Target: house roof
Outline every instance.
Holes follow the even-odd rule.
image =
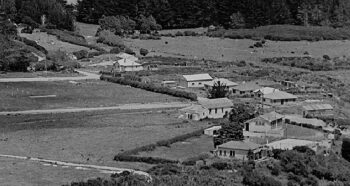
[[[259,79],[259,80],[250,81],[249,83],[254,83],[261,86],[268,86],[279,85],[280,83],[274,81],[268,80]]]
[[[196,113],[202,113],[204,108],[200,105],[191,105],[191,106],[181,109],[180,110],[180,111],[188,113],[193,113],[191,114]]]
[[[120,53],[115,56],[119,57],[123,59],[127,59],[131,60],[136,61],[139,59],[133,55],[128,54],[124,53]]]
[[[207,74],[201,74],[187,75],[183,75],[183,76],[186,80],[187,81],[200,81],[207,80],[211,80],[213,79],[210,75],[206,73]]]
[[[276,91],[280,91],[279,90],[274,88],[268,87],[264,87],[259,89],[258,89],[253,92],[258,93],[258,92],[262,93],[264,95],[272,93]]]
[[[218,125],[220,126],[213,126],[206,129],[204,130],[207,131],[214,130],[218,130],[222,128],[222,126]]]
[[[233,102],[229,99],[227,98],[223,98],[211,99],[203,98],[198,100],[199,104],[208,109],[215,108],[228,108],[233,106]]]
[[[316,142],[307,140],[293,139],[282,139],[284,140],[275,141],[271,143],[267,144],[266,145],[271,148],[276,149],[291,150],[296,146],[304,146],[316,144]]]
[[[283,91],[275,91],[275,92],[268,94],[264,95],[264,98],[276,100],[287,99],[297,99],[297,96],[294,95]]]
[[[203,84],[210,86],[214,86],[215,83],[218,82],[222,83],[229,87],[235,86],[239,85],[238,84],[227,79],[223,78],[215,78],[213,81],[205,83]]]
[[[325,127],[326,125],[326,123],[322,120],[317,119],[313,118],[312,119],[306,118],[301,117],[303,116],[297,115],[287,115],[285,118],[297,123],[308,124],[318,127]]]
[[[303,109],[308,111],[323,110],[331,110],[334,108],[329,104],[311,104],[313,105],[309,105],[303,106]]]
[[[124,58],[125,59],[121,59],[117,61],[120,66],[140,66],[142,65],[138,63],[133,60]]]
[[[284,115],[282,115],[278,113],[273,111],[273,112],[268,113],[258,116],[268,121],[273,121],[279,119],[284,118]]]
[[[220,148],[234,149],[245,150],[254,150],[260,147],[261,147],[261,145],[248,141],[230,141],[228,142],[218,146]]]
[[[232,88],[239,91],[253,91],[261,88],[261,86],[257,85],[258,84],[251,82],[247,82],[249,83],[244,83],[236,86]]]

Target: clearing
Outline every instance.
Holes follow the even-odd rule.
[[[87,80],[83,81],[78,81],[80,84],[71,83],[67,81],[53,82],[27,82],[5,83],[0,83],[0,97],[4,99],[0,102],[0,111],[14,111],[27,110],[50,109],[67,108],[102,107],[115,106],[119,104],[138,103],[165,102],[184,101],[184,99],[171,97],[171,96],[151,92],[140,89],[130,87],[98,80]],[[47,95],[56,95],[56,97],[40,98],[33,99],[29,96],[44,96]]]

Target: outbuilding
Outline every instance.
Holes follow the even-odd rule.
[[[197,88],[204,87],[204,84],[207,83],[211,82],[213,79],[210,75],[206,73],[207,74],[201,74],[187,75],[183,75],[184,80],[181,82],[182,86],[190,88],[190,87]]]
[[[309,104],[311,105],[306,105],[302,107],[303,112],[303,116],[306,117],[333,117],[334,115],[334,108],[329,104]]]
[[[275,91],[275,92],[268,94],[264,95],[263,98],[263,102],[264,104],[273,106],[280,105],[284,105],[290,103],[295,103],[297,100],[297,96],[294,95],[283,91]]]
[[[230,141],[221,145],[217,146],[216,155],[218,157],[228,159],[233,159],[248,160],[248,152],[252,150],[254,160],[260,159],[264,157],[266,157],[267,153],[263,146],[249,141]]]

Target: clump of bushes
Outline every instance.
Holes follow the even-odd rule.
[[[125,46],[121,38],[122,37],[120,37],[116,35],[112,32],[108,30],[103,30],[99,33],[97,41],[99,43],[103,43],[107,45],[121,48],[125,47]]]
[[[140,34],[140,36],[138,38],[141,40],[161,40],[161,37],[157,35],[145,34]]]
[[[140,54],[143,56],[145,56],[150,52],[146,49],[142,48],[140,50]]]
[[[180,37],[178,36],[183,36],[185,35],[181,32],[179,31],[175,33],[175,36]]]
[[[39,45],[34,41],[28,39],[24,37],[17,37],[17,41],[18,40],[24,43],[29,46],[33,47],[41,52],[45,54],[48,54],[48,51],[43,47]]]
[[[272,58],[266,58],[262,59],[262,62],[269,63],[277,64],[285,66],[289,66],[294,67],[307,69],[313,71],[328,71],[333,70],[334,66],[330,61],[321,60],[309,57],[274,57]]]
[[[36,62],[38,59],[29,51],[25,49],[20,49],[22,50],[15,50],[1,51],[0,54],[1,58],[0,59],[0,71],[7,71],[22,72],[26,72],[31,62]]]
[[[121,51],[122,50],[118,47],[115,47],[111,49],[110,52],[111,53],[115,54],[119,54]]]
[[[196,32],[187,30],[183,32],[183,35],[186,36],[196,36],[197,35]]]
[[[136,53],[131,49],[127,47],[125,47],[124,52],[131,55],[135,55]]]
[[[56,65],[53,61],[49,60],[42,60],[44,61],[40,61],[36,63],[33,63],[32,68],[33,71],[46,71],[44,70],[51,71],[55,71],[57,70],[57,66]]]
[[[243,59],[241,62],[240,60],[237,64],[238,67],[245,67],[247,65],[245,61]]]
[[[73,55],[76,56],[77,59],[79,60],[85,58],[87,58],[89,54],[88,51],[84,50],[80,50],[80,51],[73,52]]]
[[[120,156],[115,156],[114,160],[116,161],[133,162],[141,162],[151,164],[171,164],[178,163],[178,161],[165,159],[161,158],[151,157],[146,157],[130,156],[118,155]]]

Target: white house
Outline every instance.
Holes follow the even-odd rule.
[[[209,99],[203,98],[198,100],[198,104],[194,105],[191,106],[180,110],[185,116],[186,119],[197,120],[208,118],[213,119],[223,118],[228,115],[231,110],[233,105],[232,101],[227,98]]]
[[[297,96],[294,95],[283,91],[276,91],[274,92],[269,94],[263,95],[263,103],[267,105],[275,106],[278,105],[282,105],[295,102],[297,101]]]
[[[204,130],[204,134],[210,136],[214,136],[218,135],[218,131],[223,127],[221,126],[213,126]]]
[[[284,134],[283,126],[284,120],[284,115],[274,112],[270,112],[247,121],[244,124],[244,128],[243,132],[245,137],[253,137],[272,136],[283,136]]]
[[[218,146],[215,152],[216,156],[220,158],[229,159],[233,159],[248,160],[247,156],[250,149],[253,153],[255,161],[256,159],[260,159],[267,156],[267,153],[265,148],[261,145],[248,141],[230,141],[228,142]]]
[[[237,86],[238,84],[227,79],[223,78],[216,78],[210,82],[208,82],[204,83],[204,87],[208,90],[212,89],[215,84],[215,83],[219,83],[224,85],[228,87],[229,92],[232,93],[233,89],[233,87]]]
[[[142,71],[143,69],[142,65],[138,63],[131,59],[124,58],[117,61],[114,65],[114,67],[115,71],[122,72],[127,72],[138,71]]]
[[[182,81],[182,86],[187,87],[193,87],[197,88],[204,87],[204,83],[208,83],[212,81],[214,79],[208,74],[195,74],[193,75],[183,75],[183,77],[185,81]]]

